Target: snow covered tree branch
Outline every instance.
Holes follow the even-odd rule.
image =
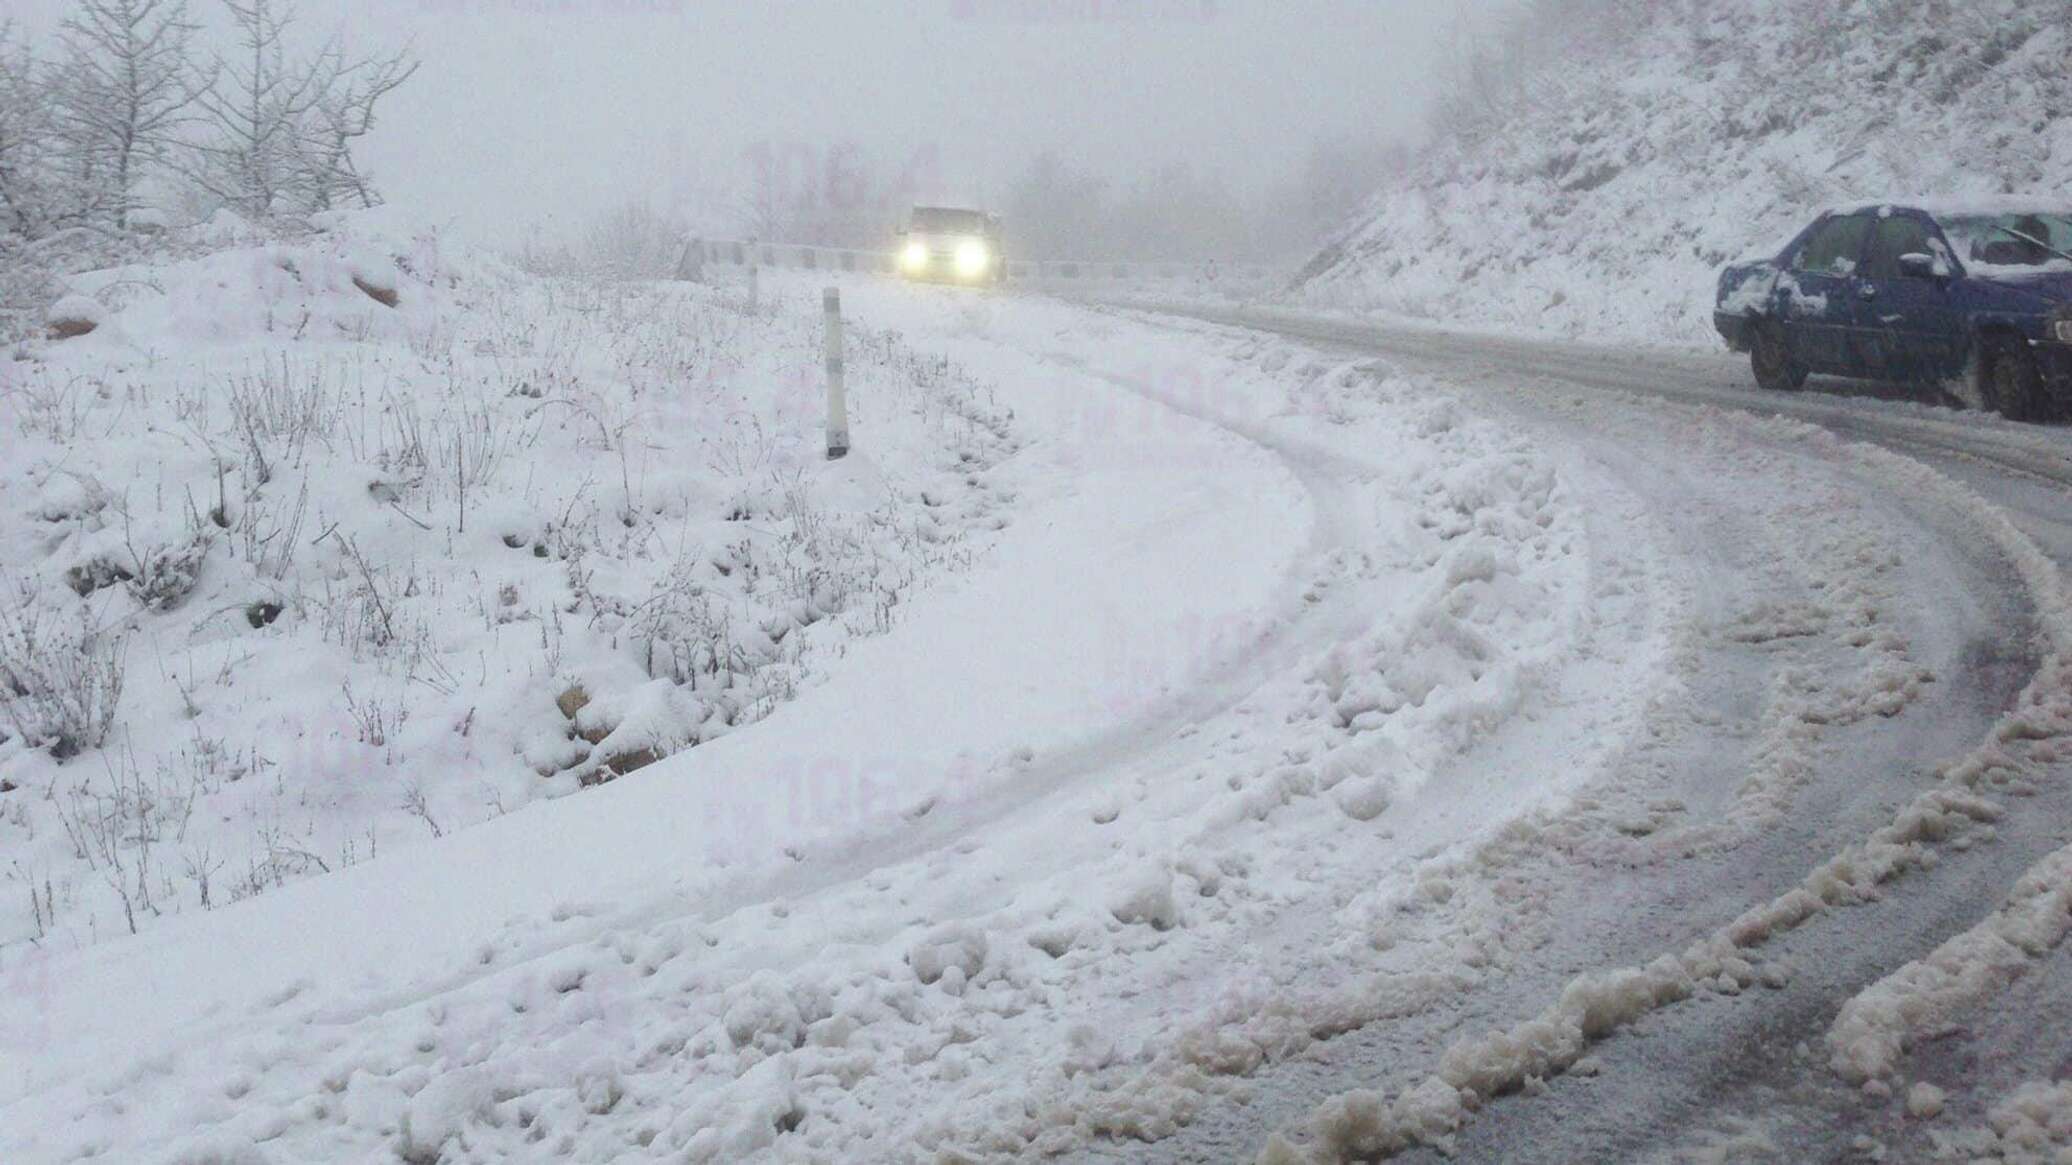
[[[272,0],[224,1],[239,32],[238,51],[232,59],[217,58],[215,81],[200,92],[199,105],[215,131],[213,138],[195,145],[197,161],[189,176],[217,199],[247,217],[267,217],[286,206],[297,180],[298,135],[302,119],[314,109],[323,78],[318,65],[290,66],[283,38],[294,17],[292,11]]]
[[[216,132],[197,146],[190,176],[211,195],[247,217],[262,218],[285,212],[326,209],[347,198],[369,206],[377,200],[352,158],[352,146],[372,129],[377,104],[411,77],[418,65],[405,51],[386,57],[349,58],[335,39],[309,61],[290,60],[285,36],[296,15],[291,6],[272,0],[223,0],[238,31],[238,49],[230,59],[218,58],[215,75],[199,92],[199,106]]]
[[[78,0],[76,12],[64,22],[61,35],[66,52],[56,116],[77,144],[83,160],[106,176],[95,190],[96,202],[111,214],[116,226],[125,227],[135,206],[136,187],[143,164],[165,157],[189,111],[213,77],[195,75],[188,66],[196,25],[189,20],[184,0]]]
[[[308,57],[291,52],[289,32],[297,14],[287,0],[222,0],[235,37],[229,50],[199,65],[201,32],[186,0],[78,0],[56,32],[57,55],[40,56],[7,21],[0,21],[0,241],[12,252],[61,232],[116,237],[127,232],[143,203],[169,179],[207,207],[220,205],[257,219],[380,201],[354,158],[354,148],[373,129],[378,104],[412,77],[419,65],[408,52],[354,57],[336,37]]]
[[[420,64],[403,51],[384,58],[366,58],[346,65],[339,62],[334,49],[329,72],[331,83],[323,88],[313,106],[311,124],[303,136],[303,161],[311,183],[311,202],[316,209],[325,209],[348,197],[363,206],[373,206],[378,200],[352,158],[352,145],[373,128],[377,103],[411,78]]]
[[[54,163],[54,92],[46,71],[19,39],[11,22],[0,22],[0,233],[36,240],[64,223],[66,212],[58,193],[59,172]]]

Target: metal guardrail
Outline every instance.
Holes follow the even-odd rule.
[[[1007,272],[1009,281],[1068,282],[1147,280],[1168,281],[1264,280],[1272,277],[1275,270],[1264,264],[1213,261],[1151,262],[1109,260],[1022,260],[1008,259]],[[745,240],[691,240],[686,246],[682,265],[698,262],[727,266],[748,266],[889,274],[897,271],[897,256],[891,252]]]

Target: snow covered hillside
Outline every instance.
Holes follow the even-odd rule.
[[[1452,128],[1405,177],[1378,193],[1355,222],[1298,277],[1295,298],[1312,306],[1388,313],[1468,326],[1611,337],[1661,344],[1713,343],[1709,316],[1716,269],[1728,260],[1768,249],[1827,203],[1912,194],[2064,193],[2072,177],[2072,7],[2059,0],[1845,0],[1674,0],[1617,4],[1542,0],[1475,90],[1456,99]]]
[[[987,384],[883,331],[851,335],[853,457],[823,461],[820,303],[803,288],[750,305],[732,292],[687,285],[546,281],[443,247],[437,235],[374,212],[320,218],[314,233],[261,240],[228,215],[180,244],[193,258],[75,276],[66,312],[99,321],[88,335],[23,343],[0,367],[0,562],[0,949],[29,939],[70,949],[149,927],[160,916],[219,907],[620,776],[764,718],[863,637],[887,630],[916,588],[964,564],[1008,518],[1011,495],[993,476],[1017,441]]]

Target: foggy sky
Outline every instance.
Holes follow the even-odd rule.
[[[882,175],[903,175],[929,200],[988,202],[1041,149],[1121,182],[1168,162],[1186,161],[1252,189],[1301,164],[1313,140],[1327,134],[1415,137],[1440,45],[1458,13],[1494,10],[1503,0],[632,0],[300,0],[301,34],[312,39],[342,28],[355,48],[413,47],[425,67],[390,103],[360,158],[390,200],[489,240],[512,243],[534,223],[567,225],[636,198],[711,219],[739,200],[745,174],[786,185],[823,182],[829,153],[846,148]],[[66,0],[7,0],[33,34],[56,23]],[[197,14],[217,20],[212,0],[189,0]],[[862,190],[851,196],[891,197],[891,190]]]

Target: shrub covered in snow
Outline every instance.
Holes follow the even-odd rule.
[[[97,628],[86,609],[65,611],[62,604],[43,603],[33,584],[0,602],[0,724],[20,746],[45,749],[53,759],[63,760],[105,742],[116,717],[126,672],[116,637]]]

